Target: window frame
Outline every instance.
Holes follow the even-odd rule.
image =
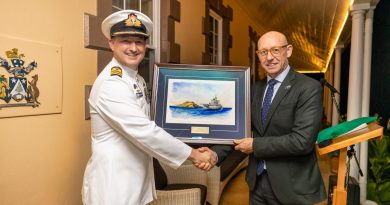
[[[230,56],[230,50],[232,47],[233,38],[230,32],[230,24],[233,19],[233,9],[229,6],[223,6],[223,0],[205,0],[205,15],[202,19],[202,33],[205,37],[204,46],[205,44],[204,51],[202,54],[202,64],[206,65],[210,63],[211,58],[209,50],[209,43],[212,39],[209,31],[210,29],[210,11],[213,11],[220,16],[223,20],[220,25],[221,25],[222,29],[220,29],[221,33],[221,39],[222,43],[220,44],[222,49],[220,50],[222,59],[220,65],[231,65]]]
[[[258,67],[256,62],[257,60],[256,48],[257,48],[256,42],[253,40],[251,40],[251,53],[250,55],[252,56],[251,60],[251,64],[250,64],[252,69],[251,70],[251,82],[253,82],[254,83],[257,79],[256,75],[258,75],[257,72],[257,67]]]
[[[219,15],[213,10],[209,8],[209,18],[213,18],[212,29],[210,24],[210,28],[209,33],[211,37],[209,37],[213,39],[212,51],[210,54],[210,50],[208,50],[208,51],[210,55],[210,64],[221,65],[222,65],[222,40],[223,32],[222,28],[223,22],[223,18]],[[218,22],[218,28],[216,28],[214,22]],[[215,45],[217,41],[217,46],[215,46]],[[209,49],[210,49],[210,44],[208,48]],[[217,29],[217,33],[215,30]],[[217,38],[217,40],[214,39]]]

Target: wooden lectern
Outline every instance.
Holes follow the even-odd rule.
[[[326,154],[333,151],[340,150],[338,170],[337,185],[334,189],[333,194],[333,205],[346,205],[347,199],[347,192],[345,189],[346,160],[347,156],[347,152],[348,146],[352,145],[371,139],[381,137],[383,136],[383,127],[373,122],[366,127],[333,139],[331,144],[323,148],[319,148],[317,144],[317,150],[320,155]]]

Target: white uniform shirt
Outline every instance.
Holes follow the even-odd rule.
[[[82,195],[84,204],[89,205],[144,205],[156,198],[152,156],[173,167],[178,167],[187,159],[191,152],[191,148],[166,132],[151,121],[149,115],[150,105],[145,98],[144,80],[136,71],[120,65],[114,58],[98,76],[93,86],[89,99],[91,119],[92,139],[92,155],[85,170]],[[111,68],[116,66],[122,68],[122,77],[112,75]]]

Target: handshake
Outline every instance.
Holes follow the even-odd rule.
[[[213,151],[207,147],[203,147],[196,149],[192,149],[192,151],[189,157],[187,158],[192,162],[194,166],[202,170],[207,171],[214,167],[217,162],[217,154]]]

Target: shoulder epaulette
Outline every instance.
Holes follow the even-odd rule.
[[[122,77],[122,69],[120,67],[116,66],[115,66],[111,68],[111,74],[109,75],[114,76]]]

